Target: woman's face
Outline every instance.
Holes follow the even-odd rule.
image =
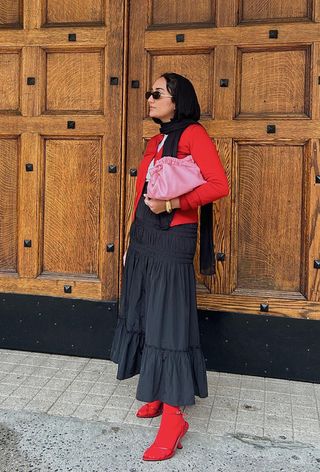
[[[168,91],[166,85],[166,79],[163,77],[159,77],[154,83],[152,87],[152,91],[159,91],[162,96],[158,99],[155,100],[151,95],[148,100],[149,110],[149,116],[152,118],[157,118],[164,122],[169,122],[174,115],[175,109],[175,103],[172,102],[171,95]]]

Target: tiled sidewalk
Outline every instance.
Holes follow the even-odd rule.
[[[141,403],[134,398],[138,376],[119,382],[115,377],[117,366],[110,361],[21,351],[0,350],[0,409],[44,412],[50,415],[66,416],[99,421],[111,421],[155,427],[160,423],[160,417],[152,419],[139,419],[134,415]],[[209,397],[202,399],[196,399],[196,405],[185,407],[191,431],[220,436],[229,433],[241,433],[267,438],[299,441],[320,446],[320,425],[319,421],[320,401],[320,385],[315,384],[213,372],[208,372]]]

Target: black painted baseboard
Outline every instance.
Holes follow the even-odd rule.
[[[21,350],[87,357],[108,358],[110,351],[113,334],[117,319],[117,301],[106,302],[64,298],[1,293],[0,298],[0,348]]]
[[[199,310],[199,323],[202,347],[206,360],[207,369],[225,372],[304,381],[320,382],[319,362],[320,358],[320,322],[312,320],[289,319],[262,315],[248,315],[237,313],[206,311]],[[108,359],[117,319],[118,302],[113,300],[107,302],[15,294],[0,293],[0,348]]]
[[[209,369],[219,371],[285,379],[316,382],[320,383],[320,322],[315,320],[307,320],[275,317],[262,315],[251,315],[235,313],[230,313],[199,311],[199,321],[202,346]]]

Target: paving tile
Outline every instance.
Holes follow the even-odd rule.
[[[302,406],[315,407],[316,407],[316,397],[314,396],[308,395],[310,396],[303,395],[299,395],[291,394],[291,399],[292,405]]]
[[[106,365],[105,368],[105,372],[110,373],[114,373],[112,374],[116,375],[118,369],[118,365],[114,363],[109,361]],[[136,378],[139,376],[135,375],[134,378]]]
[[[131,406],[133,402],[133,400],[131,397],[119,396],[112,395],[108,400],[106,406],[106,407],[110,408],[121,409],[130,409]]]
[[[259,390],[245,389],[241,388],[240,393],[240,399],[243,399],[247,401],[249,400],[264,401],[265,395],[265,394],[264,390]]]
[[[16,364],[12,363],[0,363],[0,372],[4,373],[8,372],[12,372],[16,367]]]
[[[214,420],[213,421],[209,421],[207,431],[210,433],[221,436],[227,433],[229,433],[233,434],[235,431],[235,422],[220,421]]]
[[[70,383],[66,390],[68,392],[84,392],[86,393],[90,391],[94,384],[93,382],[82,382],[75,380],[71,383]]]
[[[0,383],[0,396],[7,396],[13,392],[17,387],[17,385],[9,384]]]
[[[54,390],[64,390],[70,385],[71,381],[70,379],[62,379],[54,377],[55,378],[52,378],[45,384],[47,389],[48,388]]]
[[[54,376],[57,373],[58,369],[51,367],[40,367],[42,366],[38,367],[33,371],[33,376],[40,377],[46,377],[50,378]]]
[[[236,411],[238,407],[239,402],[239,398],[225,397],[220,395],[216,395],[214,399],[214,404],[213,402],[214,407],[226,408],[232,411]]]
[[[291,429],[292,427],[293,421],[291,415],[290,416],[286,416],[272,415],[267,414],[265,415],[264,424],[265,428],[280,428]]]
[[[301,395],[310,396],[308,395],[314,396],[314,385],[311,383],[301,382],[291,381],[289,385],[290,385],[291,389],[291,393],[297,395]]]
[[[0,357],[0,361],[2,362],[19,363],[25,358],[28,357],[29,354],[24,352],[25,353],[19,353],[16,351],[12,351],[10,352],[2,352]]]
[[[119,385],[126,386],[135,386],[135,388],[138,384],[138,379],[136,375],[135,377],[133,377],[119,381]]]
[[[83,400],[86,395],[86,393],[85,392],[81,392],[69,391],[70,392],[64,391],[59,398],[60,401],[61,399],[61,402],[72,402],[76,404],[78,404]]]
[[[263,412],[264,410],[264,402],[255,400],[250,400],[243,399],[239,400],[238,410],[241,411],[258,411]]]
[[[78,405],[74,403],[71,403],[57,402],[53,404],[53,406],[46,412],[51,415],[66,416],[71,416],[76,409]]]
[[[125,417],[126,417],[128,413],[128,409],[123,409],[107,408],[105,407],[99,414],[99,420],[106,421],[123,421]]]
[[[58,378],[63,379],[68,379],[72,381],[73,380],[78,377],[79,372],[65,369],[59,369],[52,377],[52,379]]]
[[[31,401],[26,404],[23,408],[23,410],[37,412],[46,412],[50,409],[54,402],[55,401],[48,400],[44,400],[32,399]]]
[[[211,411],[211,407],[209,406],[191,405],[193,406],[187,406],[184,410],[185,414],[186,412],[190,418],[195,418],[204,419],[204,420],[209,418]]]
[[[95,359],[91,358],[92,359],[87,360],[86,364],[86,368],[90,367],[92,366],[105,368],[108,365],[113,365],[113,363],[111,361],[99,359]]]
[[[106,373],[105,366],[104,367],[100,366],[92,365],[87,365],[80,369],[80,370],[84,372],[87,372],[96,373],[100,375],[104,373]]]
[[[108,396],[92,394],[87,394],[81,402],[81,404],[85,405],[98,406],[105,407],[109,398]]]
[[[134,424],[136,424],[142,426],[150,426],[152,418],[138,418],[135,413],[137,412],[130,410],[129,411],[125,417],[124,420],[125,423]]]
[[[3,408],[11,410],[19,410],[23,408],[26,403],[28,403],[30,399],[23,398],[9,397],[8,397],[1,403],[0,407]]]
[[[251,424],[263,427],[263,420],[264,416],[262,411],[238,411],[237,418],[237,422],[245,424]]]
[[[247,376],[243,376],[243,377],[241,380],[241,388],[244,389],[263,390],[264,390],[265,385],[265,381],[264,379],[259,377],[255,378],[254,378]]]
[[[28,365],[20,365],[16,367],[15,368],[12,372],[16,374],[30,375],[34,373],[38,368],[39,367]]]
[[[292,412],[291,409],[291,405],[288,403],[278,403],[266,402],[265,405],[265,412],[267,415],[284,416],[291,416]]]
[[[292,405],[292,415],[294,418],[311,419],[319,419],[318,413],[318,409],[315,407],[310,407],[298,405]]]
[[[266,379],[265,383],[265,387],[266,391],[273,392],[275,392],[289,394],[291,393],[291,387],[289,382],[287,381],[281,381],[277,379]]]
[[[82,361],[81,363],[77,362],[77,363],[72,360],[68,360],[64,363],[63,368],[63,369],[67,370],[71,370],[77,372],[79,372],[85,369],[85,365]]]
[[[216,394],[219,395],[235,398],[239,398],[240,394],[240,388],[230,387],[231,386],[218,385],[217,389],[216,390]]]
[[[263,437],[263,427],[259,425],[242,423],[243,422],[237,422],[235,428],[235,432],[238,433],[243,433],[261,437]]]
[[[20,385],[23,382],[29,377],[26,375],[12,373],[8,373],[4,378],[1,383],[4,384]]]
[[[265,400],[266,402],[283,403],[291,403],[291,397],[289,393],[281,393],[277,392],[267,391],[265,393]]]
[[[220,372],[219,375],[220,378],[228,378],[239,379],[241,378],[241,374],[232,373],[224,372]]]
[[[34,387],[21,385],[17,387],[11,394],[12,397],[31,399],[39,392],[40,387]]]
[[[92,394],[96,394],[108,396],[108,397],[113,394],[117,386],[117,384],[109,384],[97,382],[98,383],[93,384],[93,385],[88,393]]]
[[[207,419],[203,419],[191,417],[186,416],[185,420],[189,423],[189,427],[188,431],[193,432],[195,432],[206,433],[209,422],[209,420]]]
[[[41,366],[45,359],[49,359],[46,357],[42,357],[30,355],[29,355],[22,359],[21,364],[25,365],[34,366]]]
[[[195,403],[196,405],[209,406],[211,407],[213,405],[214,401],[214,396],[209,395],[209,396],[205,398],[201,398],[197,397],[195,399]]]
[[[62,392],[58,390],[48,389],[50,388],[44,387],[35,395],[34,399],[39,401],[46,400],[55,401],[61,396]]]
[[[99,377],[98,382],[103,383],[111,383],[109,382],[120,384],[121,382],[120,380],[116,379],[116,376],[111,373],[107,372],[102,372]]]
[[[51,367],[55,368],[60,369],[64,368],[68,361],[67,359],[63,359],[50,357],[48,358],[43,359],[40,365],[43,367]]]
[[[219,386],[223,386],[235,388],[240,388],[241,380],[241,378],[239,377],[227,377],[220,375],[218,384]]]
[[[134,385],[123,385],[119,384],[114,391],[114,395],[125,396],[129,396],[134,398],[136,397],[136,393],[137,387]]]
[[[96,382],[99,378],[101,374],[97,372],[92,372],[82,371],[76,376],[76,380],[84,382],[85,381]]]
[[[102,407],[101,406],[93,405],[86,405],[82,404],[77,407],[77,408],[72,414],[71,416],[89,420],[97,420],[99,419],[99,415],[102,409]]]
[[[218,420],[225,421],[235,421],[237,415],[237,411],[236,409],[232,410],[230,409],[217,407],[214,405],[211,411],[210,417],[210,421],[214,421]]]
[[[308,432],[304,431],[300,431],[294,430],[293,437],[294,435],[294,440],[306,444],[318,447],[319,449],[320,445],[320,435],[318,434]]]
[[[33,387],[42,387],[46,385],[50,380],[49,378],[43,377],[37,377],[30,375],[32,376],[27,377],[21,384],[23,386],[29,386],[29,385]]]
[[[320,428],[319,421],[315,419],[311,419],[293,418],[293,429],[299,431],[304,431],[312,433],[320,433]]]
[[[271,426],[265,426],[264,429],[264,436],[269,437],[269,438],[279,440],[279,439],[292,441],[293,439],[293,432],[292,428],[275,428],[274,426],[270,427]]]
[[[207,371],[207,378],[208,384],[210,383],[214,383],[218,382],[219,376],[220,378],[220,374],[219,372],[211,371]]]

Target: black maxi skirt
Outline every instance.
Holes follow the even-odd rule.
[[[195,403],[195,395],[203,398],[208,396],[206,368],[199,338],[198,316],[196,302],[196,287],[193,260],[196,248],[197,232],[197,223],[176,225],[165,230],[159,228],[159,215],[153,213],[145,203],[143,195],[146,191],[147,181],[137,207],[136,216],[130,228],[130,241],[126,256],[119,307],[119,315],[111,349],[111,360],[118,364],[117,379],[123,380],[140,373],[136,394],[137,399],[144,402],[159,400],[172,405],[191,405]]]

